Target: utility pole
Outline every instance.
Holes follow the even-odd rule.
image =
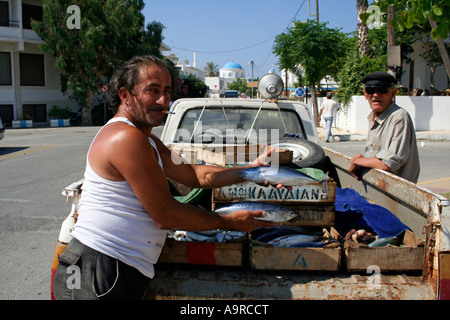
[[[401,51],[400,46],[396,46],[396,29],[391,25],[392,21],[395,17],[395,8],[393,5],[389,5],[387,11],[387,15],[388,49],[388,64],[389,70],[392,75],[396,76],[395,67],[401,66]]]
[[[393,5],[389,5],[387,11],[387,22],[388,22],[387,26],[388,34],[388,46],[395,46],[396,44],[396,32],[394,28],[392,26],[391,22],[395,17],[395,9]]]
[[[316,14],[314,15],[311,14],[310,5],[310,1],[312,0],[308,0],[308,15],[311,17],[315,16],[316,18],[316,23],[319,24],[319,0],[314,1],[316,2]]]
[[[316,21],[318,25],[319,23],[319,0],[316,0]]]
[[[253,71],[254,65],[254,61],[250,61],[249,64],[250,65],[251,65],[252,72],[251,75],[251,80],[252,86],[251,84],[252,99],[253,97],[253,87],[254,73],[254,69]]]

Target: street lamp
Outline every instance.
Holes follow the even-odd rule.
[[[250,65],[252,70],[251,77],[252,86],[251,87],[252,96],[251,96],[253,99],[253,82],[254,76],[253,71],[254,63],[255,62],[251,61],[247,64]]]

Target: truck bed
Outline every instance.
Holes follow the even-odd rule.
[[[180,266],[172,265],[157,265],[154,279],[150,283],[147,298],[152,299],[252,299],[309,300],[346,300],[350,299],[367,300],[379,299],[386,300],[428,300],[435,299],[435,295],[431,285],[424,281],[420,275],[391,274],[387,275],[349,274],[332,274],[264,271],[236,270],[213,267]]]
[[[424,254],[424,267],[422,271],[406,273],[400,271],[385,273],[372,270],[366,272],[352,273],[348,272],[256,271],[244,266],[240,268],[227,268],[215,266],[202,266],[167,264],[157,264],[155,276],[150,284],[148,299],[299,299],[318,300],[322,299],[339,300],[357,299],[420,300],[436,299],[436,283],[433,279],[433,263],[429,264]],[[376,170],[371,170],[364,174],[362,181],[358,182],[349,174],[350,158],[332,150],[324,148],[329,161],[330,176],[336,180],[340,188],[352,188],[369,200],[388,209],[413,230],[419,237],[427,238],[425,233],[427,222],[445,199],[396,176]]]

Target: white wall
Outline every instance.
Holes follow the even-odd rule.
[[[409,80],[410,76],[411,66],[409,62],[403,61],[403,70],[404,72],[401,77],[401,84],[406,87],[411,91],[416,88],[424,90],[426,89],[430,89],[431,80],[430,77],[430,68],[427,63],[422,57],[425,52],[425,48],[421,42],[418,41],[412,45],[414,51],[410,55],[411,61],[414,61],[414,66],[413,83],[411,88],[409,88]],[[434,82],[436,89],[443,90],[447,89],[449,84],[447,74],[444,65],[441,65],[436,68],[436,71],[434,77]]]
[[[450,97],[446,96],[396,96],[396,103],[401,107],[408,111],[414,123],[416,131],[433,131],[450,130]],[[352,133],[367,133],[368,127],[367,117],[371,111],[368,103],[363,96],[353,96],[352,101],[348,107],[341,107],[341,110],[337,112],[334,124],[335,127]],[[319,98],[318,103],[320,108],[323,98]]]

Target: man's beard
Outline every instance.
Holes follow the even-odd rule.
[[[139,112],[139,116],[138,117],[134,117],[133,121],[136,126],[137,127],[143,129],[150,129],[161,125],[164,119],[162,112],[160,117],[159,116],[158,112],[161,112],[161,110],[165,110],[165,109],[159,106],[154,106],[156,107],[151,107],[147,110],[151,112]]]

